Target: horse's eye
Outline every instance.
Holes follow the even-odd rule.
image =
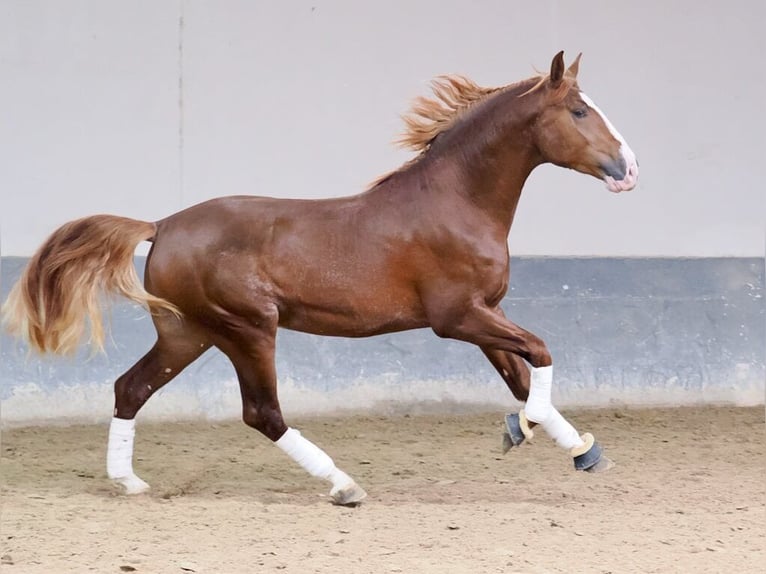
[[[587,116],[588,110],[587,112],[587,108],[579,108],[572,111],[572,113],[575,118],[581,119]]]

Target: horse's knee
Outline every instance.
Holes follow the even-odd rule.
[[[545,343],[535,335],[528,344],[528,355],[530,364],[534,367],[546,367],[552,365],[552,357]]]
[[[287,428],[279,408],[272,406],[245,404],[243,408],[243,420],[245,424],[257,430],[271,440],[276,441],[284,434]]]

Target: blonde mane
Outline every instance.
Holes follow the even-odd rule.
[[[517,97],[522,97],[537,91],[546,85],[549,75],[545,74],[538,75],[503,87],[482,87],[463,75],[441,75],[432,80],[431,87],[434,97],[430,98],[421,96],[414,100],[408,112],[402,118],[405,124],[405,132],[394,142],[400,146],[418,152],[418,155],[395,170],[386,173],[370,183],[367,189],[375,187],[418,162],[429,149],[434,140],[441,134],[454,126],[472,107],[498,92],[515,89],[522,91]],[[555,100],[565,97],[575,79],[569,76],[551,97]]]
[[[403,118],[405,125],[405,131],[396,143],[404,147],[420,152],[427,150],[432,141],[441,133],[449,129],[464,112],[475,103],[482,100],[489,95],[503,89],[494,87],[490,88],[480,86],[465,76],[455,75],[443,75],[436,78],[430,83],[435,98],[431,99],[421,96],[414,101],[409,111]]]
[[[547,74],[538,74],[532,78],[502,87],[482,87],[463,75],[444,75],[436,77],[431,83],[434,99],[421,96],[415,99],[408,113],[403,116],[405,131],[394,143],[417,152],[425,152],[436,137],[449,129],[475,104],[498,92],[526,85],[532,83],[531,87],[523,91],[519,97],[533,93],[545,85],[549,77]],[[552,100],[556,101],[564,97],[569,90],[574,78],[568,77],[552,95]]]

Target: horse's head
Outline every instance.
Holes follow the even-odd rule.
[[[543,99],[542,108],[533,127],[534,137],[538,150],[546,161],[596,177],[605,181],[608,189],[615,193],[634,189],[638,176],[638,164],[634,153],[622,137],[599,108],[579,88],[577,78],[580,56],[566,70],[562,51],[553,58],[550,74],[536,90]]]

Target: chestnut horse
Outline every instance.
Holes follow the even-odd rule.
[[[135,417],[147,399],[213,345],[233,362],[241,390],[244,422],[273,441],[309,473],[332,482],[331,498],[338,504],[357,504],[366,494],[325,452],[286,425],[279,406],[275,365],[275,338],[278,327],[329,336],[360,337],[429,326],[437,335],[473,343],[481,349],[518,400],[526,402],[521,412],[506,416],[505,450],[531,436],[537,424],[573,456],[576,469],[597,470],[610,466],[590,433],[580,435],[551,404],[552,358],[543,340],[507,319],[499,305],[508,288],[509,274],[508,236],[523,185],[535,166],[548,162],[600,178],[613,193],[633,189],[639,172],[634,154],[606,117],[577,85],[579,57],[566,70],[562,51],[553,58],[549,73],[500,88],[482,88],[463,77],[445,76],[434,82],[435,99],[418,99],[406,120],[407,132],[401,141],[420,155],[356,196],[312,201],[243,196],[213,199],[152,223],[107,215],[90,216],[61,226],[37,251],[3,307],[4,321],[11,334],[24,338],[36,352],[72,353],[90,325],[91,344],[100,349],[104,341],[98,300],[101,292],[118,293],[150,308],[158,337],[152,349],[115,382],[115,407],[108,437],[107,474],[130,494],[148,489],[132,468]],[[133,266],[133,251],[140,241],[152,242],[142,288]]]

